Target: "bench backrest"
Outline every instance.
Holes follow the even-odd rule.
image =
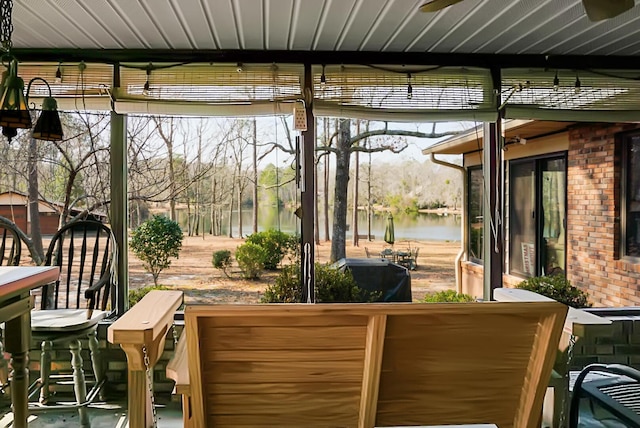
[[[492,303],[404,304],[233,305],[187,305],[185,315],[191,396],[195,426],[225,427],[260,426],[296,427],[357,427],[492,423],[502,428],[532,428],[538,420],[566,312],[566,306],[558,303]]]

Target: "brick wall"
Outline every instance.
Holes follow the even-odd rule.
[[[568,172],[567,177],[568,187],[567,206],[567,277],[573,284],[588,292],[595,306],[634,306],[640,304],[640,266],[618,260],[619,232],[620,228],[619,219],[620,160],[616,148],[616,134],[638,128],[636,124],[595,124],[576,127],[569,132]]]
[[[607,308],[608,312],[604,313],[598,309],[587,310],[595,314],[611,320],[612,325],[593,325],[585,326],[585,335],[577,339],[573,351],[573,355],[569,364],[569,370],[580,370],[589,364],[594,363],[610,364],[615,363],[629,365],[640,370],[640,310],[636,309],[620,308],[611,309]]]

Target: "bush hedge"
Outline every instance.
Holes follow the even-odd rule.
[[[349,271],[341,272],[329,265],[315,264],[315,291],[317,303],[324,303],[373,302],[379,300],[380,293],[366,291],[359,288]],[[261,301],[265,303],[302,303],[302,288],[300,278],[300,264],[293,264],[284,267],[276,279],[274,284],[268,286]]]
[[[523,289],[535,292],[575,308],[582,308],[589,307],[592,305],[588,301],[588,296],[585,292],[570,284],[570,281],[562,275],[551,275],[547,276],[533,277],[523,281],[517,285],[517,288]]]

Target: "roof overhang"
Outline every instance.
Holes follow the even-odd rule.
[[[506,141],[521,142],[525,140],[532,140],[568,130],[575,122],[549,121],[527,120],[515,120],[504,120],[503,127],[503,133]],[[426,155],[433,154],[453,155],[464,154],[480,151],[483,147],[483,126],[479,125],[459,135],[454,136],[423,150],[422,153]]]

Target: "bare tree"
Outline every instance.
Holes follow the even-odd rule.
[[[349,176],[350,154],[356,152],[367,152],[371,153],[388,151],[394,153],[400,153],[408,147],[408,143],[404,137],[429,138],[439,138],[460,133],[462,131],[451,131],[440,133],[434,131],[427,133],[416,131],[389,129],[386,123],[382,129],[369,129],[351,137],[351,121],[347,119],[340,119],[337,132],[330,139],[336,139],[336,145],[326,144],[316,149],[332,152],[336,155],[336,163],[334,201],[334,214],[331,253],[330,258],[333,262],[346,256],[347,195]],[[377,140],[375,144],[367,145],[356,144],[362,140],[386,136]],[[389,136],[403,138],[387,138]]]
[[[177,217],[176,210],[177,186],[173,151],[174,147],[175,119],[172,117],[162,118],[157,116],[153,116],[153,120],[156,125],[156,129],[159,135],[162,139],[166,147],[169,173],[169,186],[170,194],[169,199],[170,209],[169,214],[170,219],[176,221]]]
[[[253,207],[252,214],[253,225],[252,229],[253,233],[258,233],[258,214],[259,210],[258,187],[258,155],[257,124],[255,116],[252,121],[252,164],[253,168],[252,171],[253,175],[252,182],[252,191]]]

